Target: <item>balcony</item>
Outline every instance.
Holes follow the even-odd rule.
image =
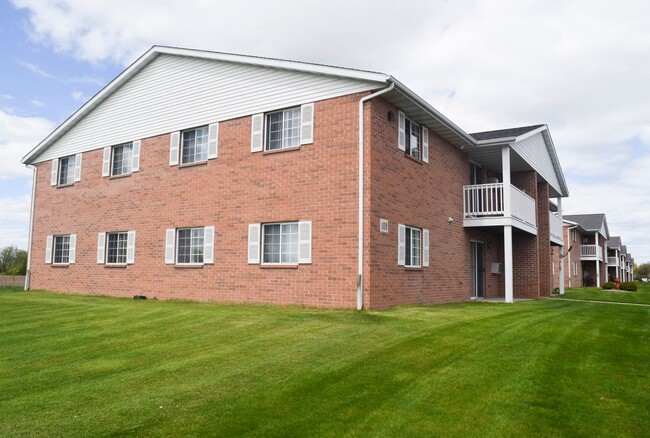
[[[550,241],[559,245],[564,245],[562,234],[563,228],[562,220],[557,216],[551,212],[549,212],[549,221],[550,237]]]
[[[511,225],[535,235],[537,234],[535,200],[519,189],[510,184],[510,197],[505,196],[504,183],[493,183],[491,184],[469,185],[463,186],[463,198],[464,226],[469,227],[502,226]]]
[[[608,257],[607,262],[609,267],[610,266],[614,267],[619,267],[618,257]]]
[[[595,245],[581,245],[581,251],[580,256],[581,260],[594,260],[603,261],[602,250],[602,246],[593,244]]]

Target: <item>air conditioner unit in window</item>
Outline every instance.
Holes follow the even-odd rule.
[[[492,262],[491,265],[491,273],[494,274],[501,274],[501,263],[496,262]]]

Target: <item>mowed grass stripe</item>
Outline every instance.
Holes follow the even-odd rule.
[[[107,435],[381,436],[442,434],[447,435],[597,435],[603,433],[633,436],[648,435],[649,309],[547,300],[506,305],[483,303],[404,307],[382,312],[333,311],[292,307],[220,305],[183,302],[163,302],[39,293],[0,293],[0,309],[6,310],[0,323],[0,379],[3,389],[0,399],[0,436]]]

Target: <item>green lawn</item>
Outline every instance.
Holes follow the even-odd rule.
[[[590,287],[566,289],[564,295],[554,295],[555,298],[564,298],[584,300],[607,301],[644,304],[650,304],[650,283],[637,282],[637,291],[633,292],[617,291],[605,290],[595,287]]]
[[[650,307],[626,306],[556,300],[538,300],[513,304],[479,303],[404,307],[382,312],[331,311],[304,308],[147,301],[44,293],[2,289],[0,293],[0,436],[70,436],[111,435],[198,436],[450,436],[650,436]]]

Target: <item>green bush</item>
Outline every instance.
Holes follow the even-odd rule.
[[[613,282],[607,282],[603,284],[602,289],[615,289],[616,287],[615,283]]]
[[[622,282],[620,285],[621,290],[628,291],[635,291],[637,290],[637,286],[635,282]]]

